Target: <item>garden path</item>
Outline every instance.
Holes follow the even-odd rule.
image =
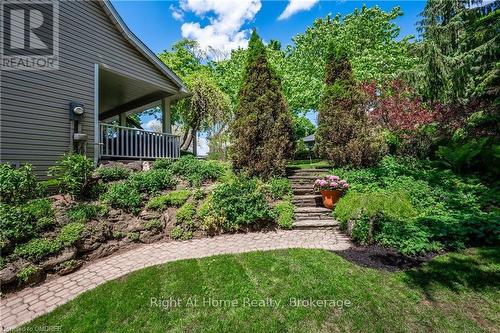
[[[288,231],[282,230],[217,236],[217,237],[149,244],[96,261],[81,269],[68,275],[55,278],[38,286],[26,288],[18,292],[9,295],[1,300],[0,317],[3,331],[11,330],[24,323],[51,311],[58,306],[66,303],[80,294],[97,286],[107,281],[115,279],[134,271],[147,267],[177,260],[198,258],[222,254],[230,254],[264,250],[270,250],[292,248],[314,248],[335,251],[345,250],[351,246],[349,240],[331,228],[327,229],[293,230]]]

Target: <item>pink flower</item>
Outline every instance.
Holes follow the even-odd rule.
[[[348,189],[349,188],[349,184],[346,183],[342,185],[344,189]]]
[[[338,183],[336,182],[331,182],[330,185],[331,187],[336,188],[338,185]]]
[[[339,184],[344,185],[342,184],[346,184],[346,181],[345,180],[341,180],[340,179]]]
[[[320,180],[319,185],[321,186],[325,186],[327,184],[325,180]]]

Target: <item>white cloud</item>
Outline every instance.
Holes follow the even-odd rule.
[[[297,12],[310,10],[319,0],[289,0],[289,2],[286,8],[285,9],[278,18],[278,20],[284,20],[289,18],[293,15],[297,13]]]
[[[241,29],[245,24],[252,21],[261,8],[261,0],[241,0],[237,1],[231,0],[181,0],[180,7],[184,12],[192,12],[201,19],[208,19],[209,23],[203,26],[198,22],[187,22],[182,25],[181,29],[182,37],[195,40],[199,43],[201,49],[206,51],[212,48],[228,55],[230,51],[239,47],[246,47],[248,42],[249,29]]]
[[[179,21],[183,21],[184,17],[184,14],[182,10],[177,7],[173,5],[170,5],[169,9],[170,9],[172,13],[172,17],[176,20]]]
[[[154,119],[153,119],[144,124],[143,127],[144,129],[149,131],[158,132],[162,132],[162,125],[161,121]]]

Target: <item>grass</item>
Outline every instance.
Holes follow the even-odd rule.
[[[318,159],[314,159],[310,160],[296,160],[292,161],[287,164],[287,167],[294,169],[306,169],[327,168],[331,168],[331,165],[326,161]]]
[[[491,248],[473,249],[436,258],[420,269],[395,273],[383,272],[356,266],[327,251],[297,249],[218,256],[206,258],[180,261],[144,269],[100,286],[21,328],[24,332],[39,326],[61,325],[64,332],[317,332],[495,332],[500,325],[499,283],[500,279],[500,250]],[[344,302],[344,306],[290,307],[289,298],[308,299],[331,299]],[[258,300],[269,298],[280,302],[280,306],[243,306],[246,298]],[[209,298],[219,300],[238,300],[238,306],[217,306],[213,303],[203,304]],[[181,299],[179,306],[170,301],[171,307],[164,310],[156,300]],[[191,306],[186,305],[191,298]],[[194,307],[194,298],[198,303]]]

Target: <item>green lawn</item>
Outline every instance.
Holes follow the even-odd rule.
[[[307,160],[298,160],[290,161],[287,165],[287,167],[294,169],[307,169],[326,168],[331,168],[331,165],[326,161],[318,159],[314,159],[310,160],[306,159]]]
[[[218,256],[195,260],[185,260],[145,269],[108,283],[82,295],[51,313],[37,319],[21,329],[25,331],[40,325],[62,325],[62,332],[285,332],[471,332],[496,331],[500,325],[500,290],[500,249],[473,249],[436,258],[421,269],[396,273],[382,272],[353,265],[335,254],[320,250],[287,250]],[[346,301],[344,307],[294,307],[289,305],[289,299],[294,297],[300,299],[329,299]],[[245,298],[259,300],[269,298],[281,302],[280,307],[249,307],[244,305]],[[238,300],[238,306],[231,307],[203,306],[203,298]],[[182,299],[183,305],[165,310],[156,305],[151,305],[151,299]],[[198,307],[186,306],[189,297],[198,299]]]

